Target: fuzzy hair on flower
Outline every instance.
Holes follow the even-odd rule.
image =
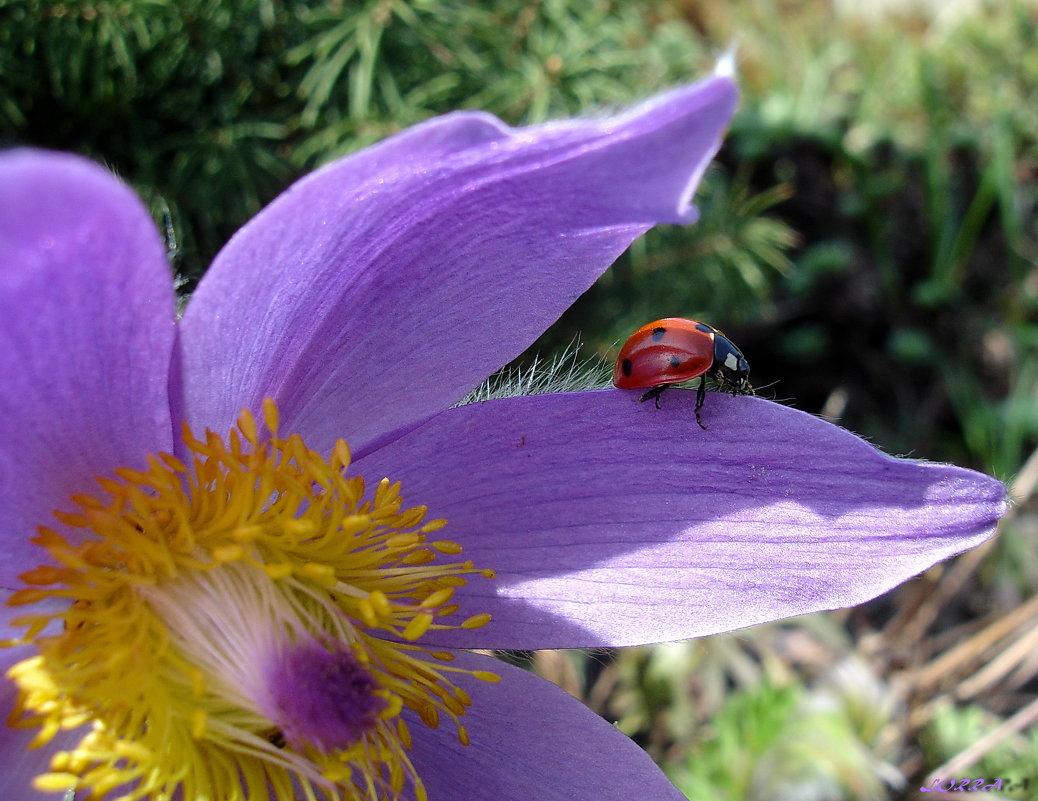
[[[732,116],[737,94],[732,78],[718,74],[614,116],[511,129],[486,113],[456,113],[429,121],[304,177],[243,227],[218,254],[179,321],[162,241],[140,200],[107,170],[76,156],[27,149],[0,153],[0,554],[0,672],[0,766],[5,796],[25,801],[75,789],[76,799],[335,799],[375,801],[681,800],[647,755],[606,722],[548,682],[471,650],[619,646],[687,638],[862,602],[990,536],[1006,506],[1000,482],[959,467],[894,459],[834,425],[756,397],[710,396],[707,431],[693,425],[694,393],[675,390],[659,410],[616,388],[455,403],[527,347],[639,236],[655,224],[694,222],[693,193]]]

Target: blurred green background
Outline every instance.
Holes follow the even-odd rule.
[[[867,606],[685,643],[617,652],[510,654],[580,697],[644,745],[692,799],[912,799],[931,770],[946,776],[1004,778],[987,798],[1038,798],[1038,551],[1032,490],[1036,479],[1038,306],[1038,5],[1034,2],[841,2],[837,0],[559,0],[303,2],[212,0],[59,3],[0,0],[0,146],[25,143],[83,153],[110,166],[143,194],[166,237],[180,287],[187,294],[230,233],[293,180],[316,166],[433,115],[457,108],[483,108],[516,125],[624,104],[705,73],[735,43],[744,98],[724,148],[697,198],[703,220],[691,229],[657,229],[640,241],[537,345],[537,354],[558,353],[579,334],[586,354],[608,360],[624,336],[648,320],[673,315],[696,317],[723,328],[748,356],[761,393],[839,422],[894,453],[956,462],[1009,481],[1018,502],[996,543],[941,566]]]

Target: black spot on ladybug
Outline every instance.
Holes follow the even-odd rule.
[[[654,328],[651,334],[653,341],[660,341],[666,333],[666,328],[661,326]]]
[[[680,359],[677,355],[672,355],[669,362],[671,367],[676,368],[680,366]]]
[[[622,360],[621,368],[622,372],[625,376],[630,376],[632,372],[632,362],[630,358],[626,358]]]
[[[714,333],[715,329],[711,326],[700,322],[696,322],[695,327],[698,330],[705,333]]]

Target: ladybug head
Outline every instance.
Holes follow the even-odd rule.
[[[753,394],[753,390],[749,383],[750,366],[747,360],[739,349],[726,337],[718,333],[714,336],[714,359],[710,374],[718,384],[721,391],[731,391],[733,395],[738,394]]]

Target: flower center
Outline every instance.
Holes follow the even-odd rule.
[[[40,527],[35,541],[49,552],[52,562],[21,575],[28,587],[15,592],[7,603],[16,606],[48,601],[47,610],[18,618],[39,653],[8,670],[20,690],[11,725],[40,727],[34,744],[45,744],[59,731],[91,726],[73,750],[58,752],[34,785],[41,790],[84,789],[97,798],[118,787],[126,799],[214,798],[229,801],[276,798],[393,799],[410,785],[417,799],[426,798],[421,779],[408,756],[411,740],[405,709],[429,728],[451,719],[463,744],[469,739],[461,720],[471,702],[467,693],[450,679],[462,672],[482,681],[498,681],[492,673],[451,668],[452,653],[427,650],[416,642],[429,630],[486,625],[490,615],[478,614],[456,623],[446,621],[459,611],[452,597],[472,573],[494,577],[466,561],[437,562],[462,552],[458,543],[430,539],[447,521],[425,519],[426,507],[403,508],[399,485],[383,478],[370,493],[362,478],[345,476],[351,455],[341,439],[326,459],[297,437],[279,438],[276,406],[268,398],[262,410],[267,434],[260,436],[255,418],[244,410],[226,440],[208,431],[203,442],[183,426],[190,465],[167,453],[149,457],[147,470],[116,469],[116,478],[98,478],[103,494],[72,497],[76,511],[54,513],[63,524],[91,532],[76,545],[51,528]]]

